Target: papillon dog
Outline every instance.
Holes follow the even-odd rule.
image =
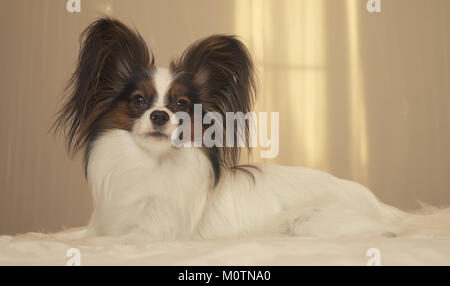
[[[69,95],[54,125],[64,130],[68,147],[73,154],[80,150],[84,155],[84,165],[87,181],[92,191],[94,208],[87,231],[93,235],[121,235],[139,233],[151,240],[204,239],[268,235],[323,236],[360,233],[394,234],[408,214],[379,201],[371,191],[356,182],[340,179],[322,171],[307,168],[260,164],[238,165],[242,147],[234,146],[191,147],[174,145],[172,135],[180,123],[171,119],[177,112],[193,115],[194,104],[201,104],[203,114],[211,112],[224,116],[228,112],[250,112],[255,100],[254,66],[250,55],[244,44],[234,36],[214,35],[191,44],[180,57],[172,61],[168,68],[157,67],[151,52],[140,34],[114,19],[102,18],[91,24],[82,34],[80,40],[81,47],[76,69],[68,84]],[[249,130],[247,125],[243,132],[231,131],[237,137],[247,138]],[[226,122],[222,122],[223,132],[230,132]],[[183,134],[184,139],[193,140],[190,134]]]

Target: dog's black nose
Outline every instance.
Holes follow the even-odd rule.
[[[169,115],[166,111],[156,110],[150,114],[150,118],[153,124],[157,125],[158,126],[164,125],[165,123],[169,121]]]

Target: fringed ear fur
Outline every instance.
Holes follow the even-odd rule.
[[[154,63],[153,55],[149,51],[145,42],[139,33],[131,30],[119,21],[108,18],[103,18],[94,22],[85,29],[80,38],[80,52],[76,69],[68,83],[67,88],[70,94],[60,111],[53,127],[55,131],[59,129],[64,129],[66,137],[66,143],[69,150],[74,154],[88,143],[92,125],[108,108],[111,103],[125,87],[130,79],[137,76],[147,77]]]
[[[189,76],[198,90],[199,101],[202,105],[203,113],[210,112],[218,112],[225,119],[227,112],[241,112],[245,114],[251,111],[255,98],[254,66],[250,55],[243,43],[233,36],[221,35],[215,35],[194,43],[188,47],[179,59],[172,61],[171,68],[173,72]],[[206,151],[213,165],[217,181],[220,176],[220,166],[232,168],[238,165],[240,154],[240,148],[235,141],[234,147],[213,148]],[[233,130],[235,140],[242,140],[248,148],[249,142],[249,125],[246,121],[245,130],[239,135],[236,126]],[[224,141],[227,136],[226,120],[223,119]]]

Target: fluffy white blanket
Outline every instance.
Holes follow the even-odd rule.
[[[229,240],[151,243],[143,241],[133,242],[110,237],[100,237],[85,239],[77,238],[81,229],[73,229],[57,234],[29,233],[24,235],[14,236],[0,236],[0,265],[65,265],[72,258],[67,256],[68,250],[73,247],[79,250],[81,265],[366,265],[371,258],[372,263],[375,254],[382,265],[450,265],[450,235],[435,235],[412,234],[400,237],[368,236],[361,235],[320,238],[286,237],[254,238]],[[367,257],[367,251],[371,248],[378,248],[371,255]]]

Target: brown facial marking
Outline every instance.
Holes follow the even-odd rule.
[[[134,99],[137,95],[144,97],[144,102],[146,106],[153,104],[154,101],[156,96],[156,89],[154,86],[153,81],[149,80],[146,81],[142,82],[141,82],[137,84],[137,89],[133,92],[131,94],[130,99]]]
[[[186,85],[180,82],[174,82],[169,89],[167,93],[168,104],[167,108],[174,113],[179,112],[187,112],[191,119],[191,132],[190,136],[192,141],[194,134],[194,110],[193,101],[191,97],[191,93]],[[186,136],[186,134],[182,134],[182,136]]]
[[[156,90],[151,80],[146,80],[137,84],[135,88],[123,94],[122,98],[117,100],[106,114],[102,118],[99,127],[104,130],[109,129],[118,129],[131,130],[135,120],[142,116],[152,105],[156,96]]]
[[[167,93],[168,103],[168,108],[173,112],[183,111],[186,112],[191,113],[193,110],[193,108],[191,100],[189,97],[189,91],[187,87],[180,83],[174,83],[169,89]]]
[[[130,107],[128,103],[123,101],[115,105],[115,106],[110,112],[106,114],[103,120],[104,126],[105,129],[116,128],[118,129],[131,130],[133,120],[130,113]]]

